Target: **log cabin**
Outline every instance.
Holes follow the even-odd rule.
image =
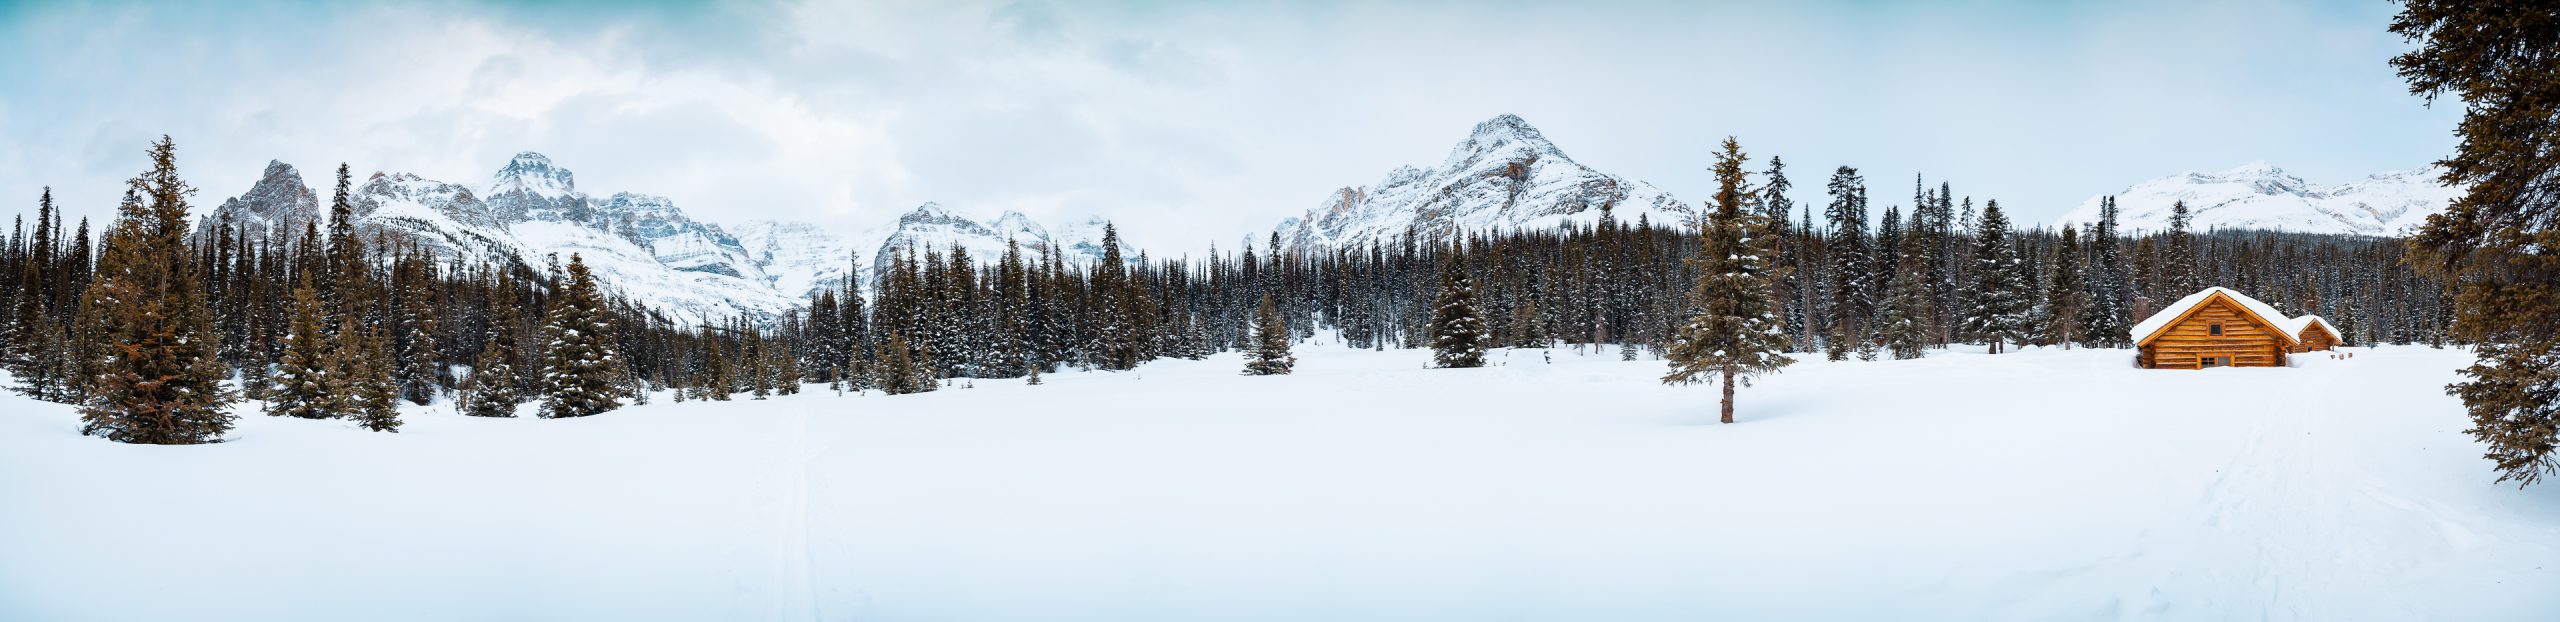
[[[2228,288],[2211,287],[2168,305],[2133,328],[2131,335],[2137,348],[2137,367],[2156,369],[2200,369],[2218,367],[2287,367],[2290,354],[2330,349],[2341,343],[2340,333],[2318,316],[2289,317],[2260,301]]]

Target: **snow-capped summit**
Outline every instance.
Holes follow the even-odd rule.
[[[566,196],[575,193],[574,177],[571,171],[557,167],[549,157],[539,153],[527,151],[518,154],[494,175],[488,194],[493,196],[510,192],[524,192],[538,196],[551,197]]]
[[[498,219],[511,223],[533,220],[580,223],[591,223],[595,217],[589,197],[576,189],[572,172],[556,165],[546,156],[530,151],[519,153],[494,174],[482,197]]]
[[[1518,116],[1506,114],[1478,123],[1438,166],[1427,168],[1400,166],[1375,185],[1337,189],[1307,215],[1286,220],[1276,229],[1287,245],[1313,247],[1360,245],[1391,239],[1409,231],[1426,236],[1451,236],[1463,231],[1536,229],[1595,222],[1604,209],[1627,223],[1643,217],[1656,224],[1677,225],[1690,221],[1694,210],[1663,191],[1648,184],[1601,173],[1573,161],[1536,129]]]
[[[289,164],[271,160],[256,183],[246,193],[224,201],[206,221],[213,224],[227,215],[240,230],[263,236],[270,231],[294,232],[308,223],[318,223],[322,217],[315,193],[309,188],[296,168]]]
[[[2221,171],[2184,173],[2137,183],[2116,194],[2119,210],[2119,227],[2128,232],[2166,230],[2174,204],[2184,200],[2192,215],[2192,229],[2256,229],[2314,233],[2368,235],[2401,235],[2423,223],[2427,216],[2444,210],[2462,191],[2439,184],[2441,169],[2433,167],[2382,173],[2339,185],[2316,185],[2262,160]],[[2085,224],[2096,221],[2102,196],[2089,199],[2060,219],[2063,223]]]

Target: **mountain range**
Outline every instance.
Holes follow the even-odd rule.
[[[2315,185],[2265,162],[2253,162],[2219,172],[2190,172],[2139,182],[2115,194],[2119,211],[2119,228],[2127,232],[2167,230],[2174,204],[2183,200],[2191,212],[2191,228],[2196,230],[2231,229],[2283,230],[2292,232],[2382,236],[2401,235],[2423,223],[2428,215],[2442,212],[2463,190],[2439,184],[2442,169],[2433,167],[2377,174],[2339,185]],[[2089,199],[2057,221],[2084,225],[2098,219],[2101,196]]]
[[[992,260],[1011,239],[1036,253],[1057,242],[1065,260],[1088,263],[1101,257],[1102,220],[1090,219],[1051,230],[1014,211],[981,221],[929,202],[904,215],[892,227],[843,238],[810,223],[763,221],[742,224],[736,232],[695,219],[666,197],[621,191],[601,198],[579,190],[573,173],[540,153],[526,152],[516,155],[478,189],[403,173],[375,173],[353,187],[349,198],[358,230],[413,244],[447,260],[540,268],[575,254],[610,287],[657,310],[687,321],[736,315],[771,317],[801,307],[818,289],[841,287],[847,275],[864,275],[902,249],[965,249],[974,256]],[[224,202],[207,220],[224,218],[260,236],[279,230],[288,234],[325,221],[318,198],[295,166],[272,161],[249,190]]]
[[[1055,247],[1065,261],[1087,265],[1102,260],[1104,221],[1098,217],[1047,227],[1016,211],[976,217],[928,201],[887,224],[845,235],[805,222],[753,221],[726,227],[695,219],[666,197],[625,192],[599,197],[579,190],[573,173],[540,153],[519,153],[476,188],[399,173],[375,173],[354,187],[351,198],[360,229],[396,237],[452,260],[516,264],[536,269],[576,253],[610,286],[661,311],[689,320],[744,314],[769,317],[799,308],[819,289],[841,287],[848,275],[867,281],[898,252],[961,249],[980,262],[993,261],[1013,241],[1032,254]],[[1304,215],[1287,219],[1272,230],[1286,246],[1303,249],[1348,248],[1393,240],[1399,235],[1446,236],[1466,231],[1525,230],[1591,225],[1608,213],[1622,222],[1678,226],[1693,225],[1695,209],[1651,184],[1599,172],[1575,161],[1519,116],[1501,115],[1478,124],[1437,165],[1397,167],[1376,183],[1335,189]],[[2196,229],[2273,229],[2317,233],[2397,235],[2443,209],[2458,192],[2435,184],[2435,168],[2388,173],[2334,186],[2313,185],[2263,162],[2218,172],[2190,172],[2137,183],[2117,194],[2123,230],[2165,230],[2172,203],[2186,201]],[[252,231],[293,230],[322,221],[320,200],[294,166],[273,161],[250,189],[225,201],[214,213]],[[2059,221],[2085,224],[2096,219],[2098,199],[2093,197]],[[1124,261],[1140,255],[1124,245]]]

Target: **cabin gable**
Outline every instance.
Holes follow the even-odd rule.
[[[2280,327],[2227,297],[2217,293],[2146,337],[2139,344],[2138,364],[2148,368],[2183,369],[2221,366],[2260,367],[2285,366],[2287,352],[2296,345],[2296,340]]]

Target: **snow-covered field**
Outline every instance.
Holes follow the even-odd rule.
[[[758,402],[656,403],[583,420],[482,420],[424,408],[397,434],[369,433],[345,423],[245,416],[231,443],[186,447],[127,446],[79,436],[69,408],[8,397],[0,400],[0,620],[1431,620],[1996,619],[2555,620],[2560,606],[2560,484],[2525,490],[2493,483],[2456,402],[2441,393],[2467,354],[2419,347],[2361,349],[2352,361],[2306,356],[2298,369],[2131,370],[2126,351],[1957,352],[1909,362],[1803,363],[1742,393],[1741,424],[1714,424],[1713,388],[1659,386],[1660,362],[1506,350],[1485,370],[1425,370],[1429,353],[1303,347],[1297,376],[1237,377],[1237,355],[1150,364],[1135,372],[1054,374],[1043,387],[1007,380],[916,396],[839,397],[822,392]]]

